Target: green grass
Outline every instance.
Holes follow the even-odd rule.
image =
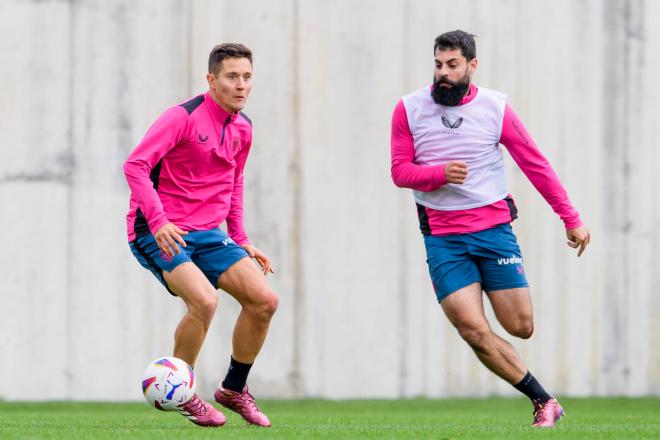
[[[644,398],[638,399],[616,398],[560,399],[568,415],[551,430],[531,429],[531,405],[524,399],[491,398],[480,399],[345,401],[295,400],[289,401],[261,401],[261,406],[275,424],[270,430],[247,426],[236,414],[225,412],[230,420],[224,427],[212,429],[197,427],[177,414],[159,412],[142,403],[76,403],[70,402],[22,403],[0,402],[0,439],[48,438],[53,439],[155,439],[251,438],[346,439],[482,439],[549,438],[572,439],[596,438],[601,439],[660,439],[660,398]]]

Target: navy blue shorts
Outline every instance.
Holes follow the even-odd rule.
[[[187,245],[186,247],[178,246],[182,252],[171,257],[164,252],[160,250],[152,234],[139,237],[129,243],[132,252],[142,266],[151,271],[154,276],[164,285],[171,294],[177,296],[169,288],[163,276],[163,271],[171,272],[174,268],[186,262],[193,262],[204,274],[213,286],[216,287],[219,276],[232,265],[249,254],[238,245],[223,231],[218,229],[204,231],[191,231],[183,237]]]
[[[437,298],[439,302],[452,293],[475,282],[481,283],[483,291],[493,291],[524,287],[528,286],[524,271],[522,255],[515,236],[509,223],[499,225],[489,229],[473,233],[442,236],[425,235],[424,239],[427,255],[429,270]]]

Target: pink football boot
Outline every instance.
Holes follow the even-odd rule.
[[[224,425],[227,417],[210,404],[202,400],[196,393],[191,400],[184,404],[180,405],[177,409],[178,412],[192,422],[200,426],[209,427],[218,427]]]
[[[271,423],[267,416],[258,408],[254,400],[253,396],[249,393],[247,384],[241,393],[226,389],[220,385],[214,394],[215,401],[227,408],[237,413],[242,416],[244,420],[251,424],[264,427],[270,427]]]
[[[533,414],[534,416],[533,427],[553,427],[556,421],[558,421],[564,414],[563,409],[555,397],[542,404],[536,401],[533,401],[534,410]]]

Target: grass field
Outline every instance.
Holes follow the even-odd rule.
[[[293,401],[261,401],[261,406],[270,417],[274,426],[268,429],[247,426],[240,417],[227,411],[228,421],[224,427],[211,429],[197,427],[177,414],[159,412],[143,403],[18,403],[0,402],[0,439],[22,439],[39,438],[62,439],[164,439],[244,438],[303,439],[489,439],[546,438],[579,439],[591,438],[606,439],[660,439],[660,398],[560,399],[567,413],[554,429],[548,430],[531,429],[531,405],[524,399],[491,398],[481,399],[346,401],[297,400]]]

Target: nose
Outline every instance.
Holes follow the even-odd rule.
[[[447,73],[440,70],[439,69],[436,73],[435,78],[436,81],[449,81],[449,78]]]

